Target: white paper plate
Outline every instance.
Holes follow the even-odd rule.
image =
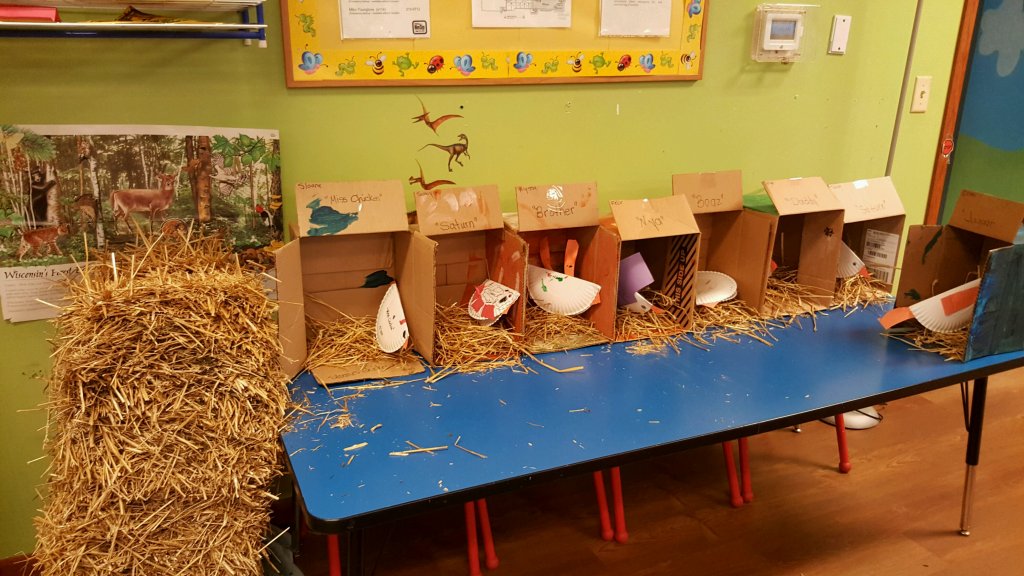
[[[840,247],[840,253],[837,265],[836,278],[849,278],[858,274],[863,270],[866,269],[865,264],[861,258],[850,248],[845,243],[841,242]]]
[[[376,328],[375,333],[378,346],[381,350],[387,353],[392,353],[402,348],[408,340],[409,336],[408,326],[396,283],[393,283],[386,292],[379,307],[376,320]]]
[[[909,307],[915,318],[926,328],[935,332],[953,332],[968,325],[973,318],[975,296],[970,305],[948,313],[944,310],[943,299],[958,293],[972,290],[976,291],[980,285],[980,279],[967,283],[917,303]]]
[[[468,315],[486,325],[490,325],[496,322],[520,297],[520,293],[499,283],[488,279],[476,287],[468,305]]]
[[[698,271],[696,274],[696,305],[700,305],[707,306],[730,300],[736,297],[737,293],[737,285],[734,279],[723,273],[711,271]]]
[[[653,308],[653,304],[642,296],[639,292],[635,292],[635,301],[625,306],[625,309],[631,312],[640,314],[650,312]]]
[[[588,309],[601,289],[600,285],[533,265],[528,265],[527,272],[527,282],[530,296],[538,306],[551,313],[568,316],[580,314]]]

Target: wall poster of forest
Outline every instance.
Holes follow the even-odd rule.
[[[190,229],[220,234],[240,251],[263,247],[282,239],[282,208],[279,135],[276,130],[169,126],[20,125],[0,124],[0,268],[6,271],[5,285],[26,275],[9,271],[28,267],[53,266],[84,261],[87,248],[110,250],[135,240],[138,229],[155,235]]]

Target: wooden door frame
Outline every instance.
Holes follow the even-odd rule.
[[[947,140],[951,144],[955,144],[958,129],[960,112],[963,104],[963,97],[980,7],[981,0],[965,0],[951,72],[941,129],[936,151],[924,220],[924,224],[937,224],[940,214],[950,167],[949,155],[943,155],[943,145]]]

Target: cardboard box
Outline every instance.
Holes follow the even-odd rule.
[[[890,177],[859,180],[847,183],[833,184],[829,186],[845,210],[842,239],[864,262],[871,275],[891,290],[895,276],[898,252],[901,245],[905,219],[904,207]]]
[[[521,297],[506,313],[511,331],[522,334],[525,325],[527,244],[513,232],[504,228],[498,188],[492,185],[469,188],[450,188],[416,193],[416,208],[419,230],[437,242],[437,252],[435,265],[436,301],[443,305],[459,304],[467,305],[475,287],[487,279],[500,283],[519,292]]]
[[[384,274],[397,282],[414,349],[429,359],[433,344],[435,242],[419,232],[408,230],[402,184],[397,181],[366,182],[300,183],[296,185],[299,236],[277,251],[277,266],[279,278],[279,328],[282,347],[282,369],[291,378],[301,371],[307,354],[308,318],[329,322],[339,317],[339,312],[356,317],[375,317],[388,284],[366,287]],[[394,362],[348,369],[325,369],[314,371],[314,376],[323,384],[407,375],[423,371],[423,364],[417,361],[401,364]]]
[[[797,270],[796,282],[811,289],[816,294],[807,299],[815,309],[824,309],[831,305],[836,285],[836,272],[842,235],[844,212],[842,206],[822,179],[817,177],[763,181],[769,202],[747,202],[755,218],[760,218],[769,230],[773,223],[775,229],[771,236],[772,261],[779,267]],[[767,282],[766,273],[758,310],[772,314],[772,310],[764,310],[764,292]],[[751,244],[748,248],[759,254],[761,246]]]
[[[737,298],[756,310],[763,311],[766,285],[771,271],[772,248],[777,225],[776,219],[754,211],[744,210],[741,170],[673,175],[673,194],[683,196],[687,199],[701,234],[698,269],[720,272],[732,277],[737,282]]]
[[[597,187],[594,183],[560,185],[520,186],[516,187],[517,213],[506,216],[506,225],[528,244],[528,264],[543,266],[540,254],[546,238],[553,266],[557,272],[563,272],[564,252],[567,241],[572,238],[578,242],[579,248],[575,266],[575,276],[600,285],[599,301],[580,315],[591,323],[610,341],[614,339],[618,274],[619,236],[598,225]]]
[[[667,197],[631,200],[611,200],[610,206],[614,221],[614,229],[621,240],[620,260],[639,252],[653,275],[654,281],[650,288],[662,293],[671,300],[668,310],[677,320],[680,333],[693,325],[696,296],[695,286],[698,256],[700,249],[700,230],[685,198],[676,195]],[[617,335],[617,339],[622,339],[622,335]]]
[[[916,225],[909,228],[896,302],[897,307],[908,306],[980,277],[981,281],[971,323],[964,360],[1024,349],[1024,204],[971,191],[964,189],[957,202],[948,225]]]

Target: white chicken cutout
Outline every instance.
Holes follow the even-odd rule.
[[[396,283],[392,283],[385,294],[378,309],[376,321],[375,335],[378,347],[384,352],[393,353],[404,347],[409,340],[409,331],[406,318]]]

